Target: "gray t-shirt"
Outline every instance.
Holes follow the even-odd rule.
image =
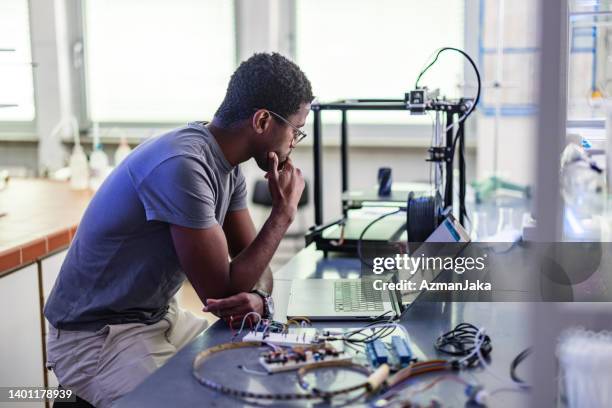
[[[149,324],[159,321],[165,314],[170,299],[178,290],[185,278],[171,238],[169,224],[202,229],[218,224],[222,225],[227,212],[246,208],[246,189],[244,177],[238,166],[232,167],[226,159],[215,139],[203,123],[197,122],[146,141],[136,148],[109,176],[92,199],[82,219],[54,287],[44,308],[44,315],[54,327],[69,330],[98,330],[106,325],[137,322]]]

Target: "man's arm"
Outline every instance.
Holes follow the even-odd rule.
[[[291,217],[281,212],[271,214],[266,223],[251,244],[230,262],[227,241],[224,233],[219,224],[207,229],[195,229],[171,225],[171,232],[175,248],[182,267],[203,302],[209,298],[221,299],[242,292],[249,292],[259,280],[269,263],[291,221]]]
[[[229,253],[232,259],[236,257],[254,241],[257,235],[255,226],[253,222],[252,218],[248,209],[234,211],[227,214],[223,227],[224,232],[228,242]],[[258,289],[268,293],[272,293],[273,285],[272,271],[268,266],[253,289]]]
[[[219,224],[207,229],[194,229],[171,224],[171,232],[175,248],[181,265],[202,301],[206,304],[206,300],[210,298],[217,299],[224,298],[242,292],[249,292],[261,278],[287,229],[295,216],[298,202],[304,187],[304,180],[299,169],[293,167],[289,159],[286,163],[282,172],[278,172],[278,157],[273,153],[270,158],[270,170],[267,175],[273,203],[272,212],[260,231],[248,246],[229,262],[229,247],[224,233]]]
[[[223,299],[216,299],[208,298],[206,308],[203,310],[211,312],[220,317],[234,316],[234,325],[238,325],[246,314],[250,312],[256,312],[263,316],[264,312],[264,303],[262,297],[255,293],[247,293],[243,292]],[[253,242],[256,237],[256,230],[248,209],[230,212],[226,217],[223,228],[228,243],[229,253],[233,259],[237,256]],[[272,272],[268,266],[254,288],[262,291],[266,293],[271,294],[273,286]]]

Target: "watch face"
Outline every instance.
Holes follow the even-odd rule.
[[[266,298],[266,303],[268,314],[272,317],[274,314],[275,313],[274,302],[271,296]]]

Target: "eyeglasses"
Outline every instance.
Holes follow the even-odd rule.
[[[301,142],[307,135],[306,133],[299,129],[286,119],[280,115],[272,111],[268,110],[269,114],[270,113],[279,119],[292,128],[293,132],[293,144],[294,146]]]

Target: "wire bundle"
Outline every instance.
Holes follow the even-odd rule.
[[[484,359],[491,353],[492,349],[491,340],[489,336],[484,334],[484,330],[477,327],[469,323],[460,323],[453,329],[445,333],[438,337],[434,345],[437,350],[443,353],[454,356],[465,356],[459,362],[468,366],[473,366],[479,362],[479,355]]]
[[[311,321],[306,317],[295,317],[289,320],[286,324],[270,319],[263,319],[259,313],[255,312],[248,312],[243,318],[239,329],[236,333],[230,324],[230,328],[232,331],[232,340],[234,341],[241,334],[245,327],[245,324],[249,324],[250,329],[256,332],[271,333],[287,333],[292,324],[302,328],[311,326]],[[253,321],[255,317],[257,322],[253,329]],[[249,318],[253,315],[253,319]]]

